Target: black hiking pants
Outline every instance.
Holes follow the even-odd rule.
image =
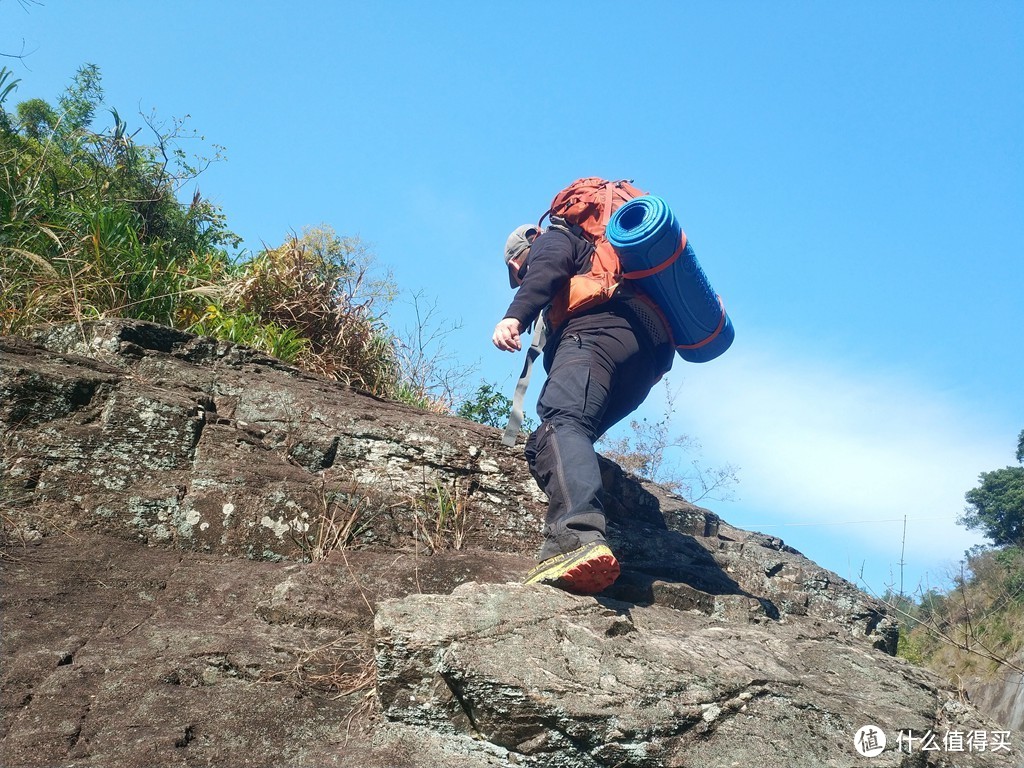
[[[544,533],[545,540],[538,558],[542,560],[605,538],[605,516],[602,501],[603,487],[594,442],[611,427],[635,410],[646,398],[660,374],[652,351],[638,340],[632,329],[618,327],[572,331],[570,327],[557,342],[546,381],[539,396],[537,410],[542,424],[528,437],[525,452],[531,472],[549,501]]]

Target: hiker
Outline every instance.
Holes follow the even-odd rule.
[[[612,584],[619,575],[619,564],[607,543],[601,477],[594,442],[611,427],[635,410],[672,365],[675,353],[662,315],[627,290],[617,291],[611,299],[570,315],[550,328],[551,304],[566,292],[571,277],[588,273],[596,247],[584,237],[582,229],[552,215],[549,229],[527,224],[519,227],[508,237],[504,255],[511,287],[518,290],[503,319],[496,325],[492,339],[497,349],[512,352],[522,349],[521,334],[535,323],[544,323],[548,334],[542,353],[547,377],[536,405],[541,424],[528,438],[525,453],[532,474],[549,500],[539,564],[527,574],[526,583],[545,583],[579,594],[597,594]]]

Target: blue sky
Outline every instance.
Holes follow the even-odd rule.
[[[193,126],[228,155],[199,179],[201,193],[219,203],[249,248],[278,243],[291,231],[323,223],[368,242],[406,294],[391,311],[396,329],[410,322],[408,295],[420,290],[462,327],[448,336],[452,353],[510,392],[522,361],[490,347],[490,332],[511,298],[498,257],[508,230],[539,217],[558,189],[582,175],[628,178],[669,201],[736,325],[736,342],[725,356],[700,366],[677,360],[668,382],[677,395],[674,427],[701,440],[705,465],[738,464],[737,501],[706,503],[733,524],[778,535],[820,564],[879,590],[899,580],[902,549],[904,585],[936,584],[978,538],[954,523],[979,472],[1013,464],[1017,433],[1024,427],[1021,353],[1024,221],[1024,6],[1018,3],[614,2],[517,3],[441,2],[136,2],[49,0],[38,6],[0,0],[0,52],[27,52],[24,61],[4,60],[23,81],[15,99],[56,98],[83,62],[100,65],[107,103],[136,125],[138,111],[190,118]],[[657,391],[639,415],[657,420],[664,398]]]

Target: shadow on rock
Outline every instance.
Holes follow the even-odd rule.
[[[778,620],[781,614],[777,606],[767,597],[753,594],[728,574],[710,552],[692,536],[668,529],[620,522],[609,526],[608,535],[622,567],[622,573],[616,583],[603,594],[610,598],[643,606],[656,604],[681,610],[695,610],[710,616],[724,613],[743,614],[749,621]]]

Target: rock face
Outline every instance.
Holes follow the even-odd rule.
[[[1007,670],[999,674],[984,678],[977,676],[965,681],[965,686],[970,692],[971,699],[979,708],[1007,727],[1019,731],[1024,725],[1024,674]],[[1024,662],[1022,655],[1018,653],[1012,661],[1019,666]]]
[[[930,677],[900,660],[873,651],[825,626],[735,626],[692,611],[681,612],[656,605],[641,609],[623,602],[582,598],[535,586],[464,584],[449,595],[417,595],[385,602],[377,613],[378,693],[386,716],[415,728],[475,739],[487,746],[494,766],[513,755],[526,764],[549,766],[849,766],[857,763],[853,735],[868,722],[917,733],[967,731],[974,715],[969,706],[939,695]],[[907,754],[891,751],[873,760],[872,765],[894,766],[913,765]],[[959,758],[950,765],[971,764]]]
[[[921,736],[983,732],[1009,738],[925,672],[894,658],[895,626],[881,605],[775,538],[736,529],[714,515],[603,463],[610,537],[625,570],[617,585],[596,599],[518,583],[537,549],[544,504],[517,449],[502,447],[498,430],[371,398],[245,349],[146,323],[113,321],[46,329],[31,340],[0,338],[0,497],[3,503],[3,654],[0,744],[5,766],[101,765],[350,766],[460,765],[611,766],[847,766],[866,762],[854,749],[856,729],[873,723],[890,741],[873,766],[1018,765],[1019,747],[924,751]],[[896,744],[899,731],[914,731],[909,753]]]

